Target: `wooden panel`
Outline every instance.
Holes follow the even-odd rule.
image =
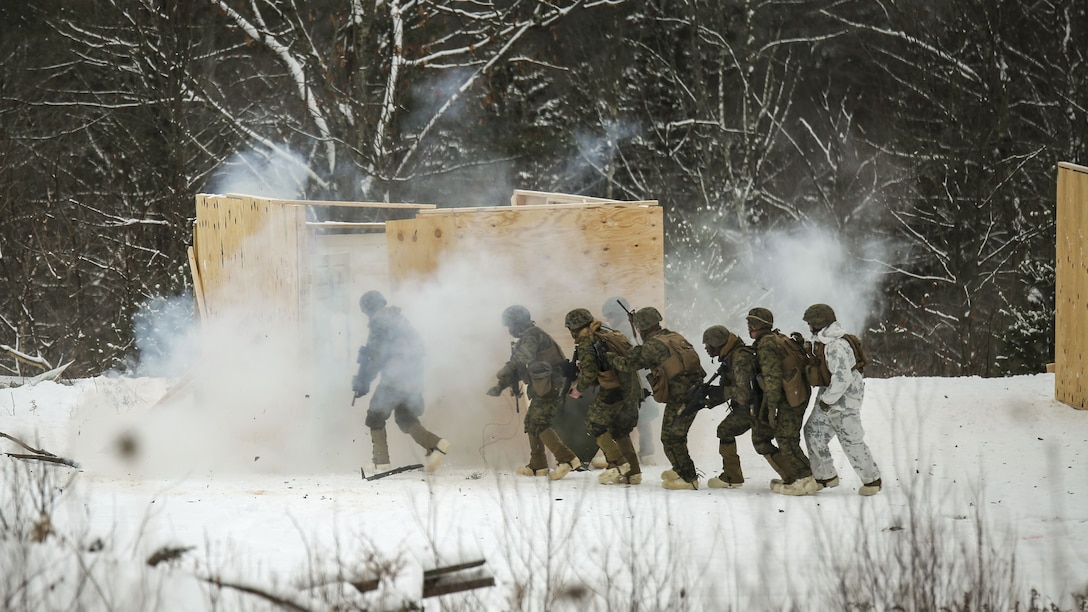
[[[455,256],[472,257],[487,262],[488,270],[481,270],[474,289],[486,291],[489,284],[522,281],[525,286],[525,302],[539,324],[553,334],[562,330],[562,319],[570,308],[585,307],[597,312],[606,297],[623,294],[636,306],[652,305],[664,309],[664,259],[662,209],[656,206],[598,206],[544,207],[531,206],[457,210],[452,212],[430,211],[412,220],[387,222],[391,280],[394,286],[411,279],[425,279],[437,273],[442,262]]]
[[[601,203],[616,203],[619,201],[571,194],[522,190],[515,190],[511,197],[511,206],[535,205],[566,204],[576,203],[578,204]]]
[[[1058,168],[1057,203],[1055,362],[1055,395],[1058,400],[1079,409],[1088,409],[1088,247],[1088,168],[1062,162]]]
[[[308,299],[308,275],[304,272],[307,250],[307,236],[303,230],[305,222],[305,206],[246,196],[201,195],[197,196],[197,218],[194,230],[194,257],[201,277],[206,313],[213,317],[234,309],[248,309],[260,304],[260,309],[253,309],[255,316],[273,325],[288,324],[295,329],[305,312]]]

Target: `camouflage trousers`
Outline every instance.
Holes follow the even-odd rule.
[[[551,428],[560,404],[559,392],[557,388],[544,395],[532,398],[526,411],[524,422],[524,432],[532,436],[538,436],[547,429]]]
[[[593,399],[587,411],[586,426],[586,432],[591,438],[596,438],[606,432],[610,433],[613,439],[617,440],[629,436],[636,426],[639,417],[638,406],[631,398],[626,397],[621,393],[614,393],[602,390]]]
[[[683,401],[667,403],[664,407],[661,434],[661,440],[664,452],[675,472],[683,479],[689,481],[694,480],[697,476],[694,463],[689,453],[687,441],[688,433],[699,411],[687,411],[685,415],[680,413],[686,405]]]
[[[776,457],[779,466],[788,473],[788,478],[790,482],[797,479],[805,478],[812,475],[812,470],[808,459],[801,447],[800,441],[804,417],[807,406],[803,405],[795,408],[787,406],[780,407],[777,411],[775,421],[773,426],[774,438],[778,445],[779,452]]]
[[[856,408],[848,408],[840,410],[823,410],[816,405],[804,426],[804,434],[811,461],[813,476],[819,480],[828,480],[836,476],[836,472],[829,448],[831,438],[838,437],[841,448],[863,483],[870,483],[880,478],[880,472],[869,448],[864,440],[864,431],[860,417],[860,411]]]
[[[379,385],[370,400],[365,423],[369,429],[383,429],[391,414],[401,431],[407,433],[419,420],[424,411],[424,406],[422,393],[403,391],[384,385]]]

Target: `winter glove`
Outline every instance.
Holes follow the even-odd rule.
[[[487,390],[486,394],[492,397],[496,397],[500,396],[504,388],[502,385],[496,384],[496,385]]]

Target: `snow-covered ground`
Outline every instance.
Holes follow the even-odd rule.
[[[884,490],[874,498],[857,496],[858,480],[836,444],[832,444],[843,485],[802,499],[775,495],[766,487],[773,471],[753,452],[748,435],[739,439],[747,483],[737,490],[667,491],[659,485],[663,463],[645,466],[642,486],[599,486],[595,472],[577,472],[560,481],[514,477],[512,469],[528,452],[515,415],[473,436],[444,434],[456,445],[447,463],[433,476],[414,471],[366,482],[357,468],[370,447],[359,407],[332,418],[301,405],[236,419],[223,407],[211,413],[194,400],[159,402],[164,395],[183,386],[177,380],[106,378],[0,389],[0,431],[80,464],[81,469],[3,457],[0,594],[6,609],[194,610],[361,607],[399,610],[406,602],[430,609],[845,609],[849,602],[919,609],[983,597],[1006,609],[1030,604],[1032,587],[1042,595],[1034,603],[1074,610],[1088,593],[1088,414],[1053,400],[1053,374],[1010,378],[900,378],[868,381],[863,417],[869,443],[883,471]],[[422,599],[423,570],[483,558],[496,586]],[[720,408],[700,413],[692,431],[693,456],[707,478],[721,470],[713,430],[724,414]],[[395,463],[414,463],[419,459],[390,420]],[[369,574],[385,577],[378,588],[363,595],[345,583]],[[252,587],[284,601],[211,586],[213,580]],[[167,549],[182,549],[174,559],[150,566],[147,559]],[[0,439],[4,453],[26,453],[8,439]]]

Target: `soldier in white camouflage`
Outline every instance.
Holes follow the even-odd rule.
[[[424,411],[423,390],[423,364],[424,352],[422,339],[397,306],[389,306],[381,292],[370,290],[360,297],[360,308],[369,320],[369,331],[366,345],[359,352],[359,369],[351,384],[356,398],[369,394],[371,382],[380,375],[380,382],[370,401],[366,416],[366,425],[371,430],[373,459],[376,469],[386,471],[390,466],[386,424],[391,414],[400,429],[428,452],[424,470],[432,472],[440,466],[449,450],[449,442],[426,429],[418,419]]]
[[[781,477],[770,482],[771,491],[787,495],[808,495],[820,489],[813,477],[809,461],[801,447],[800,441],[806,405],[790,406],[783,384],[784,377],[783,366],[786,359],[786,353],[779,341],[780,332],[773,328],[773,315],[767,308],[757,307],[750,310],[746,318],[750,337],[754,339],[753,346],[756,353],[758,368],[757,381],[764,397],[755,417],[772,429],[779,451],[764,456]]]
[[[609,353],[611,363],[617,370],[633,372],[642,369],[650,369],[648,377],[654,398],[665,405],[662,427],[661,443],[673,469],[663,472],[663,487],[676,490],[698,488],[698,476],[687,446],[687,435],[698,411],[685,411],[687,394],[695,385],[701,384],[706,374],[701,365],[697,352],[683,336],[660,326],[663,317],[655,307],[644,307],[634,313],[634,324],[643,340],[643,344],[634,346],[627,358]]]
[[[875,495],[882,487],[880,471],[865,440],[860,415],[864,394],[864,381],[862,373],[855,368],[857,361],[853,348],[844,337],[845,331],[837,321],[834,311],[828,304],[813,304],[805,311],[803,318],[811,330],[816,368],[823,368],[829,384],[817,388],[816,405],[804,426],[804,435],[809,451],[813,475],[822,488],[838,487],[839,481],[829,449],[830,439],[837,437],[844,453],[863,483],[859,490],[860,495]]]
[[[511,357],[497,373],[497,383],[486,392],[491,396],[498,396],[508,387],[514,395],[520,393],[520,383],[526,383],[530,402],[526,412],[524,426],[530,445],[530,459],[528,464],[516,469],[516,474],[528,476],[548,476],[557,481],[582,464],[575,454],[561,439],[552,426],[560,404],[560,395],[564,379],[563,365],[566,360],[561,348],[550,335],[537,326],[525,306],[515,305],[503,310],[502,321],[511,335],[517,339],[512,349]],[[549,471],[545,449],[551,451],[557,463],[555,470]]]
[[[587,309],[577,308],[566,314],[565,324],[576,344],[575,355],[577,375],[571,387],[581,394],[593,386],[599,388],[587,411],[586,428],[588,435],[593,438],[604,453],[607,462],[606,469],[597,477],[601,484],[640,484],[642,479],[639,459],[630,436],[638,420],[638,407],[641,390],[636,372],[619,371],[610,364],[607,358],[609,351],[621,355],[630,353],[631,345],[623,333],[604,326],[601,321],[596,321]]]

